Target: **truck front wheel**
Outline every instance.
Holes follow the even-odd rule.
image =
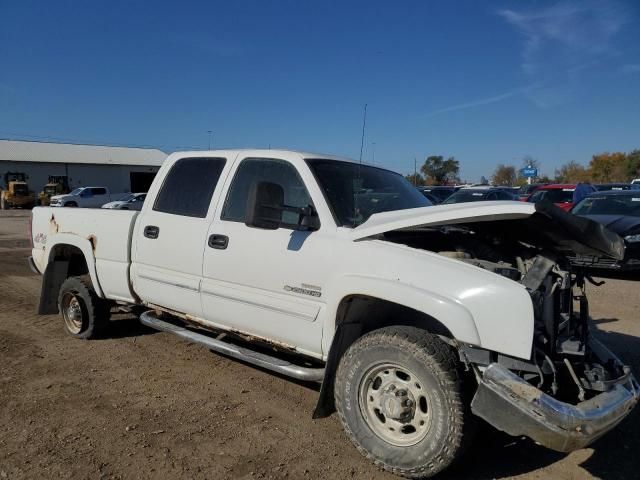
[[[423,478],[437,474],[451,464],[461,452],[466,411],[462,396],[462,382],[455,352],[436,336],[418,328],[397,326],[372,331],[360,338],[350,346],[341,359],[335,381],[335,404],[345,431],[359,451],[378,466],[395,474],[411,478]]]
[[[61,286],[58,298],[58,307],[64,321],[65,330],[73,337],[84,339],[91,339],[99,337],[104,331],[109,322],[110,312],[110,304],[97,296],[89,281],[79,277],[68,277]]]

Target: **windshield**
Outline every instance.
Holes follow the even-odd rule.
[[[70,192],[70,195],[79,195],[83,190],[83,188],[77,188]]]
[[[579,215],[623,215],[640,217],[640,191],[637,195],[613,195],[591,196],[584,199],[575,206],[571,213]]]
[[[26,195],[28,194],[28,190],[26,185],[24,184],[14,184],[14,193],[17,195]]]
[[[561,203],[572,202],[573,198],[574,189],[559,189],[539,190],[532,194],[528,201],[534,203],[535,203],[544,199],[553,203]]]
[[[328,202],[339,225],[349,227],[355,227],[363,223],[373,214],[382,212],[400,210],[430,206],[431,202],[427,199],[405,179],[399,174],[379,168],[347,162],[324,159],[311,159],[307,161],[317,180]]]
[[[470,202],[479,201],[483,200],[487,192],[486,191],[470,190],[460,190],[449,197],[442,203],[446,204],[450,204]]]
[[[52,186],[45,186],[44,189],[45,194],[50,195],[54,195],[56,192],[56,187]]]

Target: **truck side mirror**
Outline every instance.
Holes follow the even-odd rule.
[[[282,214],[284,210],[284,191],[281,185],[275,183],[262,181],[260,182],[254,182],[251,186],[247,201],[247,206],[245,218],[245,224],[251,227],[272,230],[278,229],[282,221]]]
[[[273,230],[283,227],[304,231],[314,231],[319,229],[320,225],[319,219],[315,210],[311,205],[304,207],[297,207],[289,206],[284,204],[284,190],[282,186],[275,183],[263,181],[253,183],[249,191],[245,219],[245,224],[250,227]],[[297,223],[287,223],[283,221],[283,212],[292,212],[298,216]]]

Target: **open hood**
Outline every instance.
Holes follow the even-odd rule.
[[[455,204],[387,212],[372,215],[367,221],[353,230],[351,234],[354,241],[375,237],[391,231],[404,230],[413,230],[444,225],[464,225],[487,232],[491,230],[531,245],[551,250],[561,254],[580,254],[612,258],[618,260],[624,259],[624,241],[616,234],[608,230],[601,224],[566,212],[545,201],[534,204],[520,202],[502,201],[500,202],[479,202]]]

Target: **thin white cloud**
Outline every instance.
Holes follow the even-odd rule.
[[[595,62],[600,58],[617,54],[613,41],[615,36],[630,19],[625,7],[616,1],[583,0],[583,1],[563,1],[542,9],[524,11],[504,10],[498,12],[506,21],[517,29],[525,38],[522,53],[522,61],[521,66],[524,72],[530,75],[545,75],[548,68],[565,71]]]
[[[533,90],[539,86],[538,84],[533,84],[527,86],[516,88],[497,95],[476,99],[468,102],[452,105],[426,114],[425,117],[430,117],[441,114],[451,112],[469,109],[499,102],[521,95],[525,94]]]

